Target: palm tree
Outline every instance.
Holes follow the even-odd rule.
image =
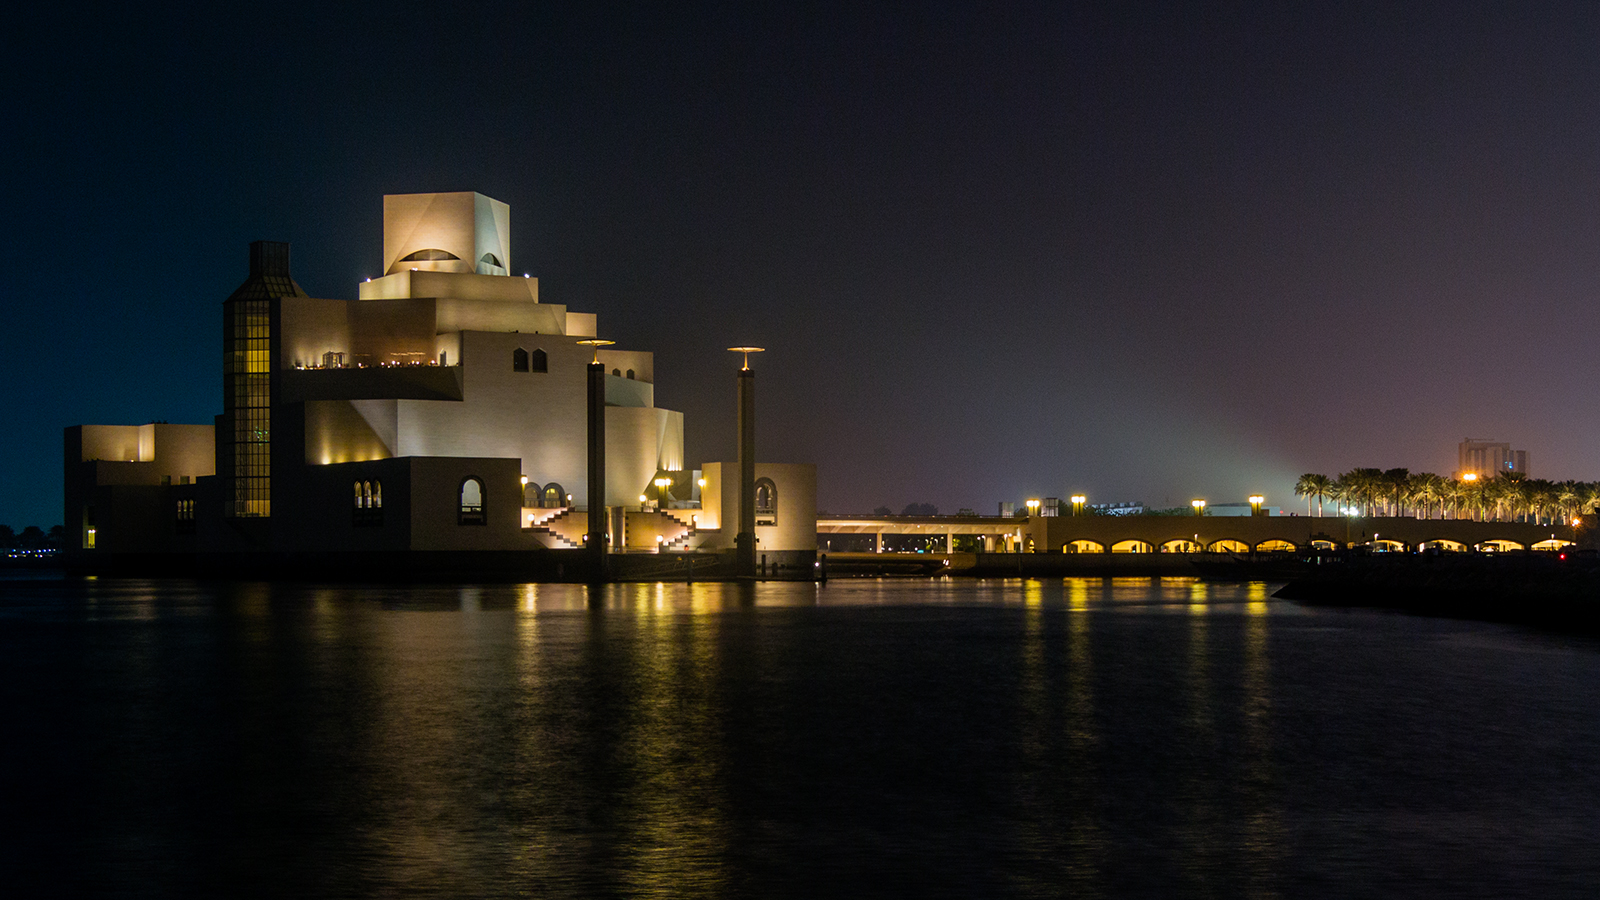
[[[1311,513],[1311,499],[1315,496],[1317,503],[1317,516],[1321,517],[1323,513],[1323,500],[1331,496],[1333,489],[1333,481],[1326,476],[1320,474],[1308,473],[1299,478],[1294,488],[1296,496],[1306,496],[1308,505],[1308,517]]]
[[[1393,499],[1393,507],[1389,513],[1394,516],[1403,515],[1403,509],[1402,502],[1405,497],[1410,475],[1409,470],[1405,468],[1388,469],[1382,473],[1381,483],[1386,490],[1386,499],[1391,495]]]
[[[1434,473],[1417,473],[1410,477],[1408,490],[1412,499],[1421,505],[1420,518],[1432,518],[1432,505],[1437,502],[1441,504],[1441,517],[1443,503],[1446,498],[1446,480]]]
[[[1318,508],[1317,514],[1320,518],[1323,514],[1323,500],[1331,495],[1334,483],[1332,479],[1325,475],[1318,474],[1314,476],[1313,489],[1317,498]]]
[[[1579,493],[1580,497],[1580,513],[1589,514],[1600,508],[1600,482],[1582,483]]]
[[[1554,494],[1557,507],[1563,523],[1567,523],[1578,514],[1582,485],[1574,480],[1567,480],[1555,485]]]
[[[1313,488],[1313,480],[1319,477],[1318,475],[1309,473],[1301,475],[1294,487],[1294,492],[1296,496],[1304,496],[1307,501],[1307,510],[1308,518],[1311,514],[1311,498],[1315,492]]]
[[[1363,515],[1371,516],[1375,499],[1384,489],[1384,471],[1374,468],[1357,468],[1340,476],[1340,481],[1347,485],[1351,501],[1361,504]]]
[[[1488,492],[1488,481],[1481,479],[1456,481],[1456,492],[1459,496],[1458,508],[1466,508],[1467,514],[1467,519],[1473,519],[1481,522],[1488,506],[1486,499]]]

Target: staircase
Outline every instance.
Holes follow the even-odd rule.
[[[524,530],[549,536],[556,545],[553,549],[581,549],[583,545],[565,536],[558,529],[558,525],[571,514],[573,508],[567,507],[550,517],[534,524],[525,526]]]

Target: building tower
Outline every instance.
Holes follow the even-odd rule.
[[[308,297],[290,276],[290,246],[283,242],[259,241],[250,244],[249,277],[224,303],[223,344],[223,412],[217,421],[218,472],[226,481],[224,492],[224,514],[229,518],[265,518],[271,515],[271,437],[272,399],[276,392],[274,359],[277,352],[274,323],[278,315],[277,301],[284,297]]]
[[[1468,437],[1458,446],[1458,466],[1457,477],[1470,473],[1479,478],[1491,478],[1503,473],[1508,474],[1519,473],[1524,477],[1528,477],[1528,453],[1524,450],[1514,450],[1509,442],[1497,442],[1491,439],[1475,439]]]

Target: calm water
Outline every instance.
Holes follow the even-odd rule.
[[[6,840],[0,853],[5,896],[107,894],[161,896],[1001,896],[1433,897],[1593,896],[1600,888],[1600,643],[1503,627],[1379,614],[1316,611],[1268,598],[1271,585],[1209,585],[1186,580],[834,581],[826,586],[620,585],[592,593],[580,586],[372,587],[24,579],[0,581],[0,705]]]

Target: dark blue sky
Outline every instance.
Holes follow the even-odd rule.
[[[734,343],[760,344],[761,456],[819,464],[820,506],[836,512],[930,500],[944,510],[1084,490],[1095,500],[1234,501],[1255,490],[1290,508],[1293,477],[1369,465],[1449,472],[1462,437],[1495,437],[1528,449],[1536,477],[1600,479],[1600,427],[1586,394],[1599,374],[1600,268],[1600,7],[1593,4],[1142,5],[1118,4],[700,5],[531,7],[387,3],[356,12],[341,4],[38,9],[13,17],[3,40],[8,103],[3,342],[12,377],[2,407],[11,437],[0,448],[0,523],[59,523],[60,428],[73,423],[208,422],[220,409],[220,303],[244,276],[249,240],[293,241],[295,276],[312,295],[348,297],[379,267],[382,193],[476,189],[512,205],[512,268],[540,276],[542,298],[599,314],[602,335],[657,354],[658,404],[686,412],[691,461],[732,455]]]

